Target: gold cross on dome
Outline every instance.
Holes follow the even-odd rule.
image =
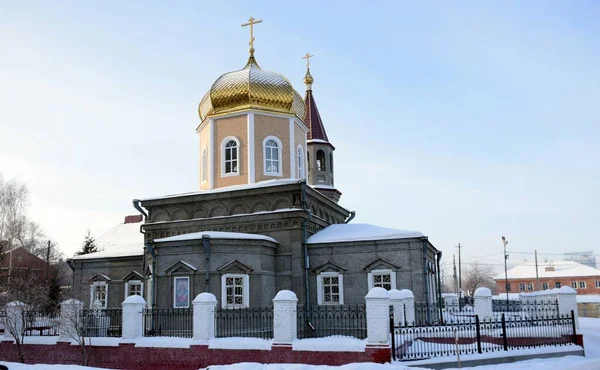
[[[250,50],[251,54],[254,50],[253,45],[253,43],[255,39],[253,35],[253,27],[254,25],[262,22],[262,20],[256,20],[252,17],[250,17],[249,20],[249,22],[241,25],[243,27],[250,26],[250,43],[249,41]]]
[[[305,56],[303,57],[302,58],[302,59],[306,59],[306,66],[308,70],[310,66],[310,58],[315,56],[307,52]]]

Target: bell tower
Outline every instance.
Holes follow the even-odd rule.
[[[307,71],[304,80],[306,85],[305,106],[305,114],[304,121],[308,128],[307,139],[307,158],[308,166],[307,170],[308,178],[308,184],[323,194],[337,203],[342,193],[335,188],[334,175],[334,161],[333,154],[335,147],[330,143],[318,110],[312,91],[312,85],[314,80],[310,72],[310,58],[313,56],[308,53],[302,59],[306,59],[307,67]]]

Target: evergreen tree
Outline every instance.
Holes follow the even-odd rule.
[[[91,236],[91,232],[88,228],[87,232],[86,237],[85,235],[83,246],[82,244],[82,249],[75,254],[80,255],[82,255],[97,252],[100,250],[96,244],[95,239]]]

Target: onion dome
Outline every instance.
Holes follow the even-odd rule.
[[[275,112],[294,114],[302,119],[305,114],[304,102],[300,94],[294,90],[291,84],[283,75],[261,69],[257,63],[252,51],[245,67],[240,70],[226,73],[219,77],[202,99],[198,108],[200,119],[204,120],[208,115],[215,114],[227,113],[245,109],[257,109]]]

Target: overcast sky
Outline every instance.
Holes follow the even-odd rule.
[[[244,67],[247,57],[248,30],[240,27],[251,15],[265,22],[255,27],[256,58],[263,68],[284,74],[303,95],[304,53],[314,53],[311,68],[314,94],[330,140],[335,146],[336,185],[343,193],[340,204],[358,212],[355,221],[424,232],[450,263],[459,241],[463,246],[465,264],[477,260],[502,268],[502,234],[508,238],[511,264],[532,259],[534,249],[557,261],[564,251],[590,250],[600,255],[597,233],[600,227],[600,24],[600,3],[596,1],[558,2],[538,1],[434,2],[374,1],[231,2],[65,1],[0,1],[0,174],[26,182],[31,192],[30,214],[68,256],[81,246],[87,227],[96,238],[134,211],[131,199],[191,191],[198,189],[197,104],[216,78],[226,72]]]

